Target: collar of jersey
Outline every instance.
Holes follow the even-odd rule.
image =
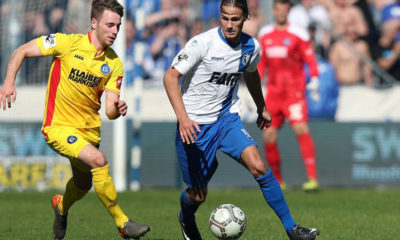
[[[238,44],[235,45],[230,43],[223,35],[222,32],[222,28],[220,27],[222,26],[218,27],[218,33],[222,41],[223,41],[227,44],[232,48],[236,48],[237,47],[241,44],[242,36],[241,37],[241,38]]]
[[[89,31],[87,35],[89,44],[91,49],[92,52],[93,50],[94,54],[93,58],[98,58],[102,57],[105,53],[106,48],[105,50],[104,48],[100,55],[96,56],[97,52],[97,50],[93,44],[92,43],[91,36],[91,32]]]

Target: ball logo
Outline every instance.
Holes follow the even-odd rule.
[[[67,142],[70,144],[72,144],[76,142],[78,138],[75,136],[70,136],[67,138]]]
[[[110,73],[111,70],[108,64],[103,64],[101,67],[101,72],[106,75]]]
[[[290,45],[290,39],[289,38],[285,38],[283,41],[283,45],[287,46]]]

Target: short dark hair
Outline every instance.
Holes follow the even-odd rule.
[[[105,10],[109,10],[118,14],[122,18],[124,14],[124,9],[122,5],[116,0],[94,0],[92,1],[91,10],[91,14],[90,16],[92,20],[94,18],[99,21],[102,15]]]
[[[248,7],[247,2],[246,0],[221,0],[220,9],[221,12],[222,10],[222,6],[232,6],[237,7],[241,9],[242,9],[245,19],[248,19],[249,15],[249,11]]]
[[[288,5],[292,6],[292,2],[289,0],[274,0],[274,5],[278,3],[283,4],[290,4]]]

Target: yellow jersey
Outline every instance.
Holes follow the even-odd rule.
[[[78,128],[92,128],[101,126],[100,116],[98,112],[101,106],[100,98],[105,90],[114,92],[119,94],[123,76],[123,66],[121,61],[115,52],[109,46],[98,56],[96,56],[97,50],[91,42],[91,37],[90,32],[87,34],[65,34],[57,33],[37,38],[37,44],[40,48],[44,56],[53,55],[54,59],[50,71],[47,89],[43,127],[50,126],[68,126]]]

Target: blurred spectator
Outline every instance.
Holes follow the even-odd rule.
[[[343,21],[347,18],[350,18],[356,32],[359,37],[364,36],[368,33],[367,25],[363,16],[360,10],[356,7],[352,5],[356,0],[317,0],[327,8],[332,25],[332,29],[334,34],[339,36],[343,35],[346,23]]]
[[[46,7],[44,11],[44,15],[46,16],[46,24],[49,28],[51,33],[58,32],[62,32],[63,30],[63,26],[65,10],[67,9],[68,1],[69,0],[56,0],[54,1],[48,2]]]
[[[189,28],[190,33],[189,38],[191,38],[203,32],[204,31],[204,27],[203,20],[200,18],[196,19],[195,19]]]
[[[400,3],[395,0],[389,1],[391,2],[386,1],[386,5],[382,5],[381,18],[382,23],[381,26],[381,36],[379,40],[379,44],[384,48],[390,47],[390,46],[397,35],[399,31],[400,25]]]
[[[313,32],[315,44],[318,46],[317,52],[321,57],[325,57],[324,49],[328,49],[331,41],[330,38],[331,21],[330,21],[327,9],[323,5],[317,4],[315,0],[303,0],[298,4],[297,4],[291,8],[288,18],[288,22],[299,27],[306,31],[311,29]]]
[[[202,0],[203,4],[202,8],[203,12],[202,16],[203,20],[209,23],[215,20],[215,19],[219,19],[220,14],[219,11],[220,0]]]
[[[142,69],[143,62],[135,62],[138,60],[135,55],[137,50],[137,44],[139,40],[137,37],[137,32],[135,24],[129,14],[126,18],[125,24],[125,28],[126,34],[125,33],[126,43],[126,53],[124,65],[125,71],[125,76],[124,76],[127,86],[132,86],[134,82],[137,77],[143,77],[143,67]],[[148,48],[142,52],[148,51]],[[146,45],[144,44],[141,46],[146,47]]]
[[[365,41],[358,38],[358,34],[356,26],[353,21],[356,19],[349,15],[345,15],[343,20],[344,27],[343,38],[341,38],[334,43],[331,49],[329,60],[336,70],[337,78],[340,84],[346,85],[364,82],[368,87],[373,87],[373,78],[372,71],[368,63],[364,62],[363,59],[370,57],[367,43]]]
[[[379,52],[378,46],[379,32],[376,24],[374,18],[374,5],[366,0],[356,0],[353,5],[359,8],[366,22],[368,30],[367,34],[364,37],[364,39],[367,43],[369,47],[372,59],[376,60],[378,56],[378,50]]]
[[[164,72],[168,69],[171,64],[173,59],[182,47],[182,35],[179,34],[180,28],[179,18],[174,18],[172,19],[164,19],[157,23],[152,27],[153,31],[153,34],[148,41],[149,45],[150,53],[152,58],[152,62],[147,61],[145,65],[146,70],[149,74],[152,79],[156,81],[156,83],[162,85],[162,79]]]
[[[378,58],[378,62],[379,66],[385,70],[393,77],[399,82],[400,82],[400,33],[398,33],[396,37],[391,43],[389,46],[385,47],[381,46],[380,51],[380,57]]]
[[[252,36],[257,38],[260,27],[266,24],[266,20],[265,15],[261,11],[259,0],[247,0],[249,11],[249,17],[251,18],[244,22],[243,31],[244,32]]]

